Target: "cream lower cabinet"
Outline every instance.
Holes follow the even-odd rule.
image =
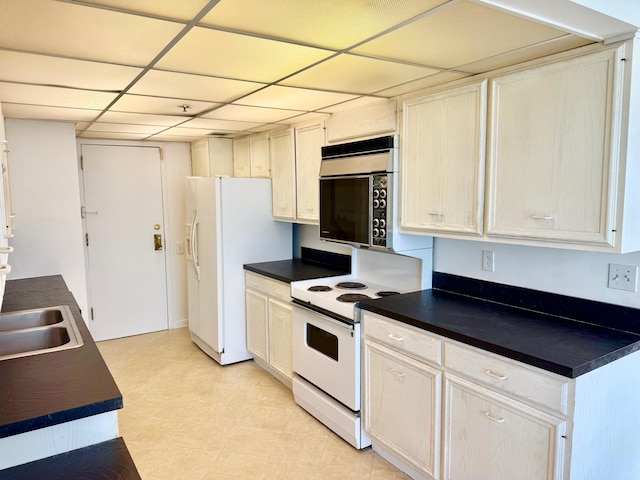
[[[290,285],[257,274],[246,272],[245,277],[246,292],[245,290],[247,334],[247,348],[254,356],[254,361],[277,378],[290,388],[293,375],[292,364],[292,308],[288,303],[290,299]]]
[[[561,479],[565,428],[566,424],[563,420],[468,381],[454,375],[445,374],[444,447],[443,478],[450,480],[544,480]]]
[[[364,360],[366,375],[364,379],[364,427],[371,439],[389,448],[404,461],[421,473],[431,478],[438,478],[439,467],[440,443],[439,437],[441,372],[424,364],[365,338],[364,345]]]

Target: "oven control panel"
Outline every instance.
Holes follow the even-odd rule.
[[[388,196],[389,192],[389,179],[387,174],[373,175],[372,204],[372,245],[382,247],[388,247],[387,242],[387,238],[388,230],[390,226],[388,220],[389,216],[388,211],[389,200]]]

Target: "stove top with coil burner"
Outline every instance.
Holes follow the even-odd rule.
[[[354,306],[358,301],[379,298],[395,294],[406,293],[391,286],[356,278],[348,275],[344,276],[330,277],[300,281],[291,283],[291,295],[293,299],[341,316],[355,322],[355,311]]]

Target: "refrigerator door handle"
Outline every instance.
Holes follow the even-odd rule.
[[[193,261],[197,276],[198,280],[200,280],[200,272],[199,255],[198,234],[199,222],[197,210],[194,210],[194,217],[192,222],[191,237],[191,244]]]

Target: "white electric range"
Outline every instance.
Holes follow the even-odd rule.
[[[373,299],[415,290],[406,286],[400,288],[357,278],[353,275],[340,276],[292,282],[291,293],[293,300],[293,369],[295,374],[292,385],[295,400],[299,405],[356,448],[365,448],[372,443],[363,431],[360,415],[361,405],[361,333],[359,320],[354,304],[363,299]]]

